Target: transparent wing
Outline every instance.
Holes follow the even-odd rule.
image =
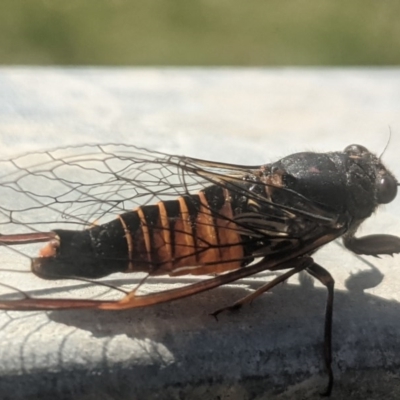
[[[119,215],[140,207],[196,193],[212,185],[217,185],[257,205],[254,210],[247,210],[234,218],[235,225],[244,242],[251,240],[257,242],[263,239],[265,244],[255,250],[254,257],[265,257],[271,254],[271,240],[282,240],[277,235],[288,241],[289,251],[299,255],[304,242],[296,238],[287,237],[287,227],[289,222],[301,237],[301,231],[307,232],[308,251],[314,247],[310,243],[324,234],[325,227],[333,223],[336,217],[319,211],[310,201],[283,188],[275,188],[284,192],[290,200],[284,205],[275,203],[259,193],[251,183],[260,170],[258,166],[247,167],[164,154],[126,145],[108,144],[59,148],[54,150],[28,154],[14,158],[0,161],[0,235],[8,235],[18,233],[45,232],[55,229],[84,229],[111,221]],[[26,296],[29,291],[37,297],[48,296],[60,297],[59,293],[70,292],[73,297],[94,298],[109,296],[115,286],[127,293],[142,287],[147,275],[127,279],[126,275],[100,281],[75,283],[68,286],[57,284],[43,286],[39,279],[31,276],[29,259],[10,257],[13,252],[29,258],[37,256],[38,244],[1,248],[0,283],[6,296]],[[19,270],[29,275],[28,279],[15,278]],[[214,209],[211,201],[205,205],[212,212],[218,215],[219,209]],[[269,185],[258,181],[256,185]],[[339,230],[331,238],[340,234]],[[313,231],[311,225],[316,227]]]
[[[236,176],[239,180],[246,171],[244,167],[238,167],[152,152],[132,146],[108,144],[110,145],[90,145],[61,148],[49,151],[24,155],[16,158],[0,161],[0,195],[2,199],[0,206],[0,224],[29,225],[33,230],[42,229],[43,224],[56,224],[61,223],[89,226],[93,223],[100,223],[110,219],[119,214],[147,204],[153,204],[161,200],[175,199],[179,196],[196,192],[213,182],[229,175]]]

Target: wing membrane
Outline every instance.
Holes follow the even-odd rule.
[[[254,247],[251,253],[243,255],[246,264],[255,257],[264,257],[263,270],[277,264],[282,257],[297,257],[304,253],[303,247],[310,253],[320,246],[318,239],[324,237],[334,238],[340,235],[343,227],[336,223],[336,216],[323,212],[308,200],[281,187],[273,188],[284,192],[288,201],[284,204],[275,203],[254,189],[253,183],[259,186],[272,186],[257,179],[260,169],[259,165],[249,167],[164,154],[128,145],[108,144],[59,148],[55,150],[28,154],[15,158],[0,161],[0,234],[46,232],[55,229],[84,229],[113,220],[119,215],[140,207],[195,194],[211,185],[217,185],[255,205],[255,209],[230,216],[222,213],[212,202],[203,205],[215,216],[233,223],[241,238],[242,244],[250,248],[249,242],[254,243],[262,241],[262,245]],[[8,283],[6,279],[17,266],[14,261],[7,265],[3,253],[0,282],[8,296],[15,285],[15,278]],[[15,246],[11,249],[28,258],[34,257],[38,246]],[[109,281],[89,294],[85,291],[84,297],[103,297],[114,284]],[[145,278],[131,279],[125,275],[126,293],[149,281]],[[41,297],[43,292],[35,277],[36,292]],[[26,293],[29,289],[24,284],[20,293]],[[214,262],[210,260],[207,265],[221,264],[220,260]],[[244,276],[254,273],[250,266]],[[210,288],[225,282],[223,278],[219,284],[213,283]],[[55,290],[54,297],[60,297],[59,291]],[[216,246],[210,239],[208,247]],[[24,264],[29,272],[29,260]],[[123,277],[117,277],[119,287]],[[193,252],[205,250],[193,248]],[[188,274],[192,265],[187,265]],[[25,262],[20,260],[17,267]],[[82,286],[87,287],[86,281]]]

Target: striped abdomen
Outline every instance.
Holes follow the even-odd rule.
[[[218,186],[210,186],[197,194],[179,197],[177,200],[163,201],[157,204],[140,207],[134,211],[123,214],[111,222],[82,231],[54,230],[58,237],[41,250],[41,257],[33,260],[32,271],[44,278],[60,278],[68,276],[100,277],[115,272],[130,272],[143,271],[155,274],[169,274],[173,275],[218,273],[240,267],[244,252],[240,236],[233,221],[233,214],[229,191]]]

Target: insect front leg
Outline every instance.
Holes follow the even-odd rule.
[[[294,260],[296,261],[291,260],[279,266],[280,267],[272,270],[278,270],[292,268],[292,269],[264,285],[259,288],[252,293],[240,299],[230,306],[219,309],[212,313],[211,315],[215,317],[222,312],[227,310],[232,311],[237,310],[243,306],[244,304],[252,302],[256,298],[267,291],[271,289],[280,283],[284,282],[292,276],[307,268],[311,264],[313,263],[313,259],[309,257],[304,257]]]
[[[311,275],[320,281],[323,285],[327,287],[328,295],[326,305],[324,335],[324,355],[325,363],[328,374],[328,384],[325,392],[321,393],[322,396],[330,396],[333,385],[332,357],[332,318],[333,312],[334,290],[334,280],[330,273],[322,267],[314,262],[313,264],[307,267],[306,270]]]
[[[343,242],[345,247],[357,254],[377,256],[386,254],[387,255],[392,255],[395,253],[400,253],[400,238],[396,236],[392,235],[380,234],[373,234],[375,235],[370,235],[359,238],[355,238],[354,236],[347,236],[343,238]]]

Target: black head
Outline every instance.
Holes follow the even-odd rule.
[[[373,167],[375,174],[376,198],[378,204],[387,204],[394,200],[397,194],[397,186],[399,185],[396,179],[391,172],[387,170],[381,162],[380,158],[369,152],[364,146],[353,144],[354,145],[347,146],[344,151],[351,158],[359,161]]]

